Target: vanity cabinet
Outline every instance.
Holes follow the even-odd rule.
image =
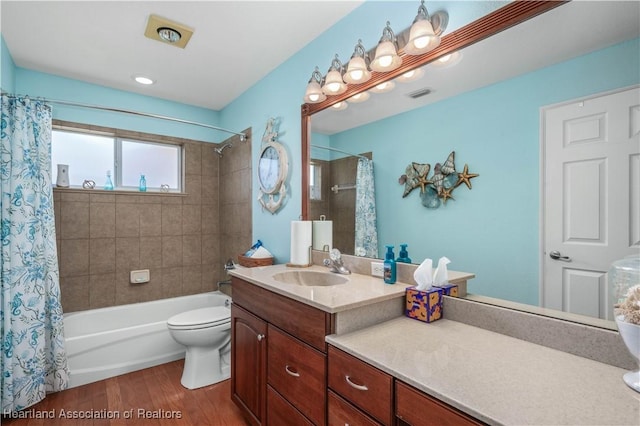
[[[325,336],[333,331],[331,314],[270,291],[236,277],[232,277],[233,294],[232,317],[232,375],[231,379],[232,399],[244,413],[246,418],[252,425],[292,425],[305,424],[326,425],[326,349]],[[246,387],[255,386],[253,393]],[[254,378],[254,383],[248,384],[250,378]]]
[[[330,345],[328,351],[328,411],[329,425],[368,425],[429,426],[462,426],[481,425],[484,424],[452,407],[396,379],[384,372],[351,355]]]

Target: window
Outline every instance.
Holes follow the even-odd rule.
[[[182,147],[178,145],[165,144],[121,138],[110,135],[54,129],[52,133],[52,159],[53,183],[57,178],[57,164],[68,164],[70,187],[81,187],[85,180],[93,180],[97,189],[102,188],[106,182],[107,172],[111,173],[114,189],[121,190],[138,190],[141,175],[145,175],[148,191],[159,191],[162,185],[168,185],[171,192],[180,192],[182,187],[181,155]]]
[[[310,165],[309,181],[310,193],[310,200],[322,200],[322,166],[318,164],[312,162]]]

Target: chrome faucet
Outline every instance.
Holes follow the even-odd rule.
[[[351,271],[345,267],[342,260],[340,251],[335,248],[331,250],[329,258],[324,260],[323,264],[329,268],[331,272],[348,275],[351,274]]]

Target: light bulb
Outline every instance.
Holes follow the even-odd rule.
[[[341,84],[333,82],[335,83],[331,83],[327,84],[327,90],[331,92],[336,92],[340,89],[340,85]]]
[[[412,70],[407,72],[402,75],[404,78],[409,79],[415,74],[415,70]]]
[[[350,72],[351,79],[355,81],[357,81],[361,80],[364,74],[363,70],[354,70]]]
[[[310,96],[309,94],[309,99],[311,102],[315,102],[319,100],[320,96],[317,94],[311,94]]]
[[[426,36],[422,36],[417,38],[413,40],[413,44],[416,49],[422,49],[426,47],[429,43],[430,42],[430,38]]]
[[[384,68],[389,67],[392,63],[392,57],[389,55],[384,55],[386,56],[381,56],[379,59],[379,65]]]
[[[448,54],[438,59],[439,62],[444,63],[448,62],[451,58],[452,55],[450,54]]]
[[[384,90],[388,85],[388,82],[384,82],[382,83],[377,85],[376,88],[380,90]]]

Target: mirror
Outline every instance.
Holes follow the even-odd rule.
[[[317,136],[328,138],[332,147],[356,154],[371,152],[375,166],[379,245],[395,244],[409,243],[409,256],[417,264],[427,257],[435,259],[445,255],[452,260],[451,269],[473,272],[477,277],[468,284],[473,293],[535,306],[540,306],[540,206],[544,200],[540,200],[540,108],[638,83],[638,4],[634,2],[574,2],[560,6],[497,34],[476,43],[465,43],[461,60],[455,67],[436,69],[428,63],[452,50],[443,37],[442,47],[389,76],[390,80],[413,68],[424,65],[425,75],[416,88],[428,87],[433,91],[408,107],[383,97],[398,96],[405,104],[411,99],[404,95],[415,89],[397,83],[395,91],[384,95],[372,94],[367,102],[352,104],[344,111],[330,111],[327,106],[374,86],[387,78],[382,77],[320,104],[303,106],[303,160],[310,161],[309,141],[314,144]],[[472,189],[456,188],[455,199],[435,210],[422,207],[417,189],[402,199],[403,187],[397,183],[407,164],[414,162],[434,164],[445,160],[450,151],[456,151],[456,166],[459,171],[467,163],[470,171],[481,175],[472,181]],[[308,192],[303,194],[303,215],[312,220]],[[597,32],[592,29],[594,16],[602,23]],[[608,63],[606,58],[621,56],[622,60]],[[382,110],[384,105],[394,105],[393,111]],[[429,111],[429,116],[419,115],[417,111]],[[503,61],[515,58],[515,65]],[[625,76],[635,73],[634,79],[628,80]],[[308,161],[302,171],[308,172]],[[533,31],[533,39],[526,38]]]

